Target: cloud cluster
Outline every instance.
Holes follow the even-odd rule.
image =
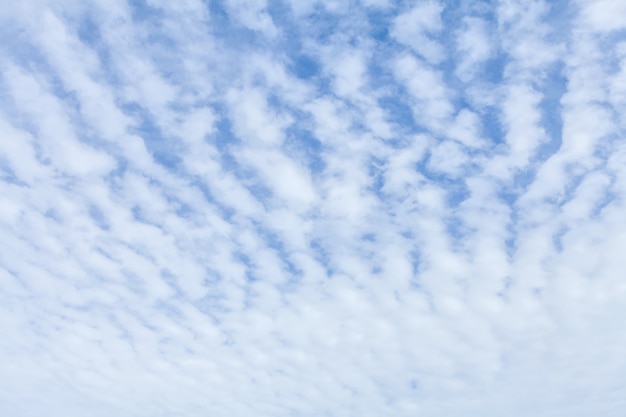
[[[622,1],[513,1],[454,5],[444,2],[223,0],[88,2],[40,0],[3,6],[0,15],[0,207],[0,414],[19,416],[345,416],[414,415],[513,416],[621,416],[626,405],[625,259],[626,233],[626,43]]]

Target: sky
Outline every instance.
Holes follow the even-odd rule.
[[[404,416],[467,417],[622,417],[626,406],[626,0],[505,0],[501,1],[371,0],[29,0],[4,2],[0,8],[0,415],[27,417],[345,417]]]

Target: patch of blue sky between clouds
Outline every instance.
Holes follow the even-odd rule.
[[[625,75],[626,26],[616,16],[626,12],[620,1],[410,1],[136,0],[86,3],[41,1],[37,5],[13,3],[0,10],[0,185],[0,401],[0,414],[36,416],[341,416],[416,415],[617,417],[623,414],[626,340],[620,326],[626,317],[626,285],[623,278],[626,214]]]

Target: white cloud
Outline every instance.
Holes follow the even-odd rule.
[[[419,3],[410,10],[396,17],[391,35],[399,42],[410,47],[428,62],[434,64],[440,63],[445,57],[444,51],[434,38],[442,29],[442,22],[440,16],[443,10],[443,6],[435,1],[428,1]]]
[[[110,156],[80,141],[77,137],[70,120],[70,116],[56,97],[47,91],[47,86],[42,86],[40,82],[30,75],[16,68],[8,68],[2,74],[13,89],[12,93],[17,107],[23,112],[25,118],[35,120],[39,128],[37,133],[40,138],[39,147],[43,161],[49,161],[59,171],[74,175],[104,175],[114,168],[115,162]]]
[[[336,84],[335,88],[339,95],[353,95],[358,94],[365,82],[366,62],[364,57],[360,55],[358,51],[350,53],[344,53],[339,57],[339,61],[334,63],[335,79]]]
[[[532,73],[534,78],[541,78],[543,74],[542,69],[558,60],[563,47],[550,25],[545,19],[550,9],[550,4],[540,0],[525,2],[512,1],[501,3],[498,8],[498,24],[501,40],[501,47],[512,59],[507,65],[505,74],[511,77],[528,77]],[[556,39],[552,42],[548,41],[552,35]]]
[[[471,148],[479,148],[486,145],[485,141],[481,136],[481,129],[479,116],[475,113],[467,109],[460,110],[455,118],[454,124],[449,128],[448,133],[449,137]]]
[[[272,37],[278,35],[278,30],[267,11],[267,4],[266,0],[228,0],[226,3],[229,13],[237,22],[245,27],[262,33],[266,36]]]
[[[507,129],[506,142],[509,147],[507,166],[510,169],[526,166],[532,158],[538,146],[547,141],[547,136],[541,125],[541,113],[539,109],[541,94],[526,85],[512,85],[508,88],[507,96],[503,105],[503,121]],[[502,172],[501,177],[508,176]]]
[[[311,182],[308,171],[297,165],[296,162],[280,152],[269,150],[244,150],[238,153],[238,158],[247,165],[254,167],[265,184],[271,188],[279,199],[286,201],[288,208],[299,211],[302,210],[306,211],[315,200],[315,191]]]
[[[243,139],[249,142],[263,144],[270,146],[276,146],[281,144],[284,138],[284,130],[290,123],[290,119],[288,115],[279,114],[269,108],[265,92],[254,89],[246,89],[242,91],[231,90],[227,95],[227,99],[231,107],[234,132]]]
[[[34,138],[29,133],[15,127],[7,120],[0,118],[0,135],[5,139],[0,142],[0,154],[3,160],[7,165],[12,174],[21,181],[30,184],[49,175],[49,168],[42,166],[38,160],[34,146]]]
[[[621,17],[626,13],[626,5],[623,1],[617,0],[598,0],[590,2],[579,2],[581,7],[580,14],[586,22],[594,31],[607,32],[623,29],[626,25]]]
[[[440,143],[433,147],[429,162],[429,168],[437,172],[442,173],[456,177],[464,172],[468,161],[468,157],[458,144],[448,141]]]
[[[492,40],[493,35],[489,33],[488,22],[484,19],[473,17],[467,17],[463,19],[463,26],[457,33],[457,48],[461,56],[456,71],[458,77],[464,81],[469,81],[475,77],[483,64],[496,54],[493,38]]]
[[[425,125],[437,131],[443,128],[443,123],[447,121],[452,115],[454,109],[450,100],[451,92],[443,81],[443,75],[441,71],[435,70],[428,67],[417,59],[409,55],[405,55],[398,58],[395,63],[395,74],[406,87],[413,100],[413,111],[416,119]]]

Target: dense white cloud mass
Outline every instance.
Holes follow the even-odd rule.
[[[0,15],[0,415],[32,417],[289,416],[451,416],[622,417],[626,406],[626,3],[621,0],[462,2],[412,1],[137,0],[119,1],[36,0],[3,2]]]

